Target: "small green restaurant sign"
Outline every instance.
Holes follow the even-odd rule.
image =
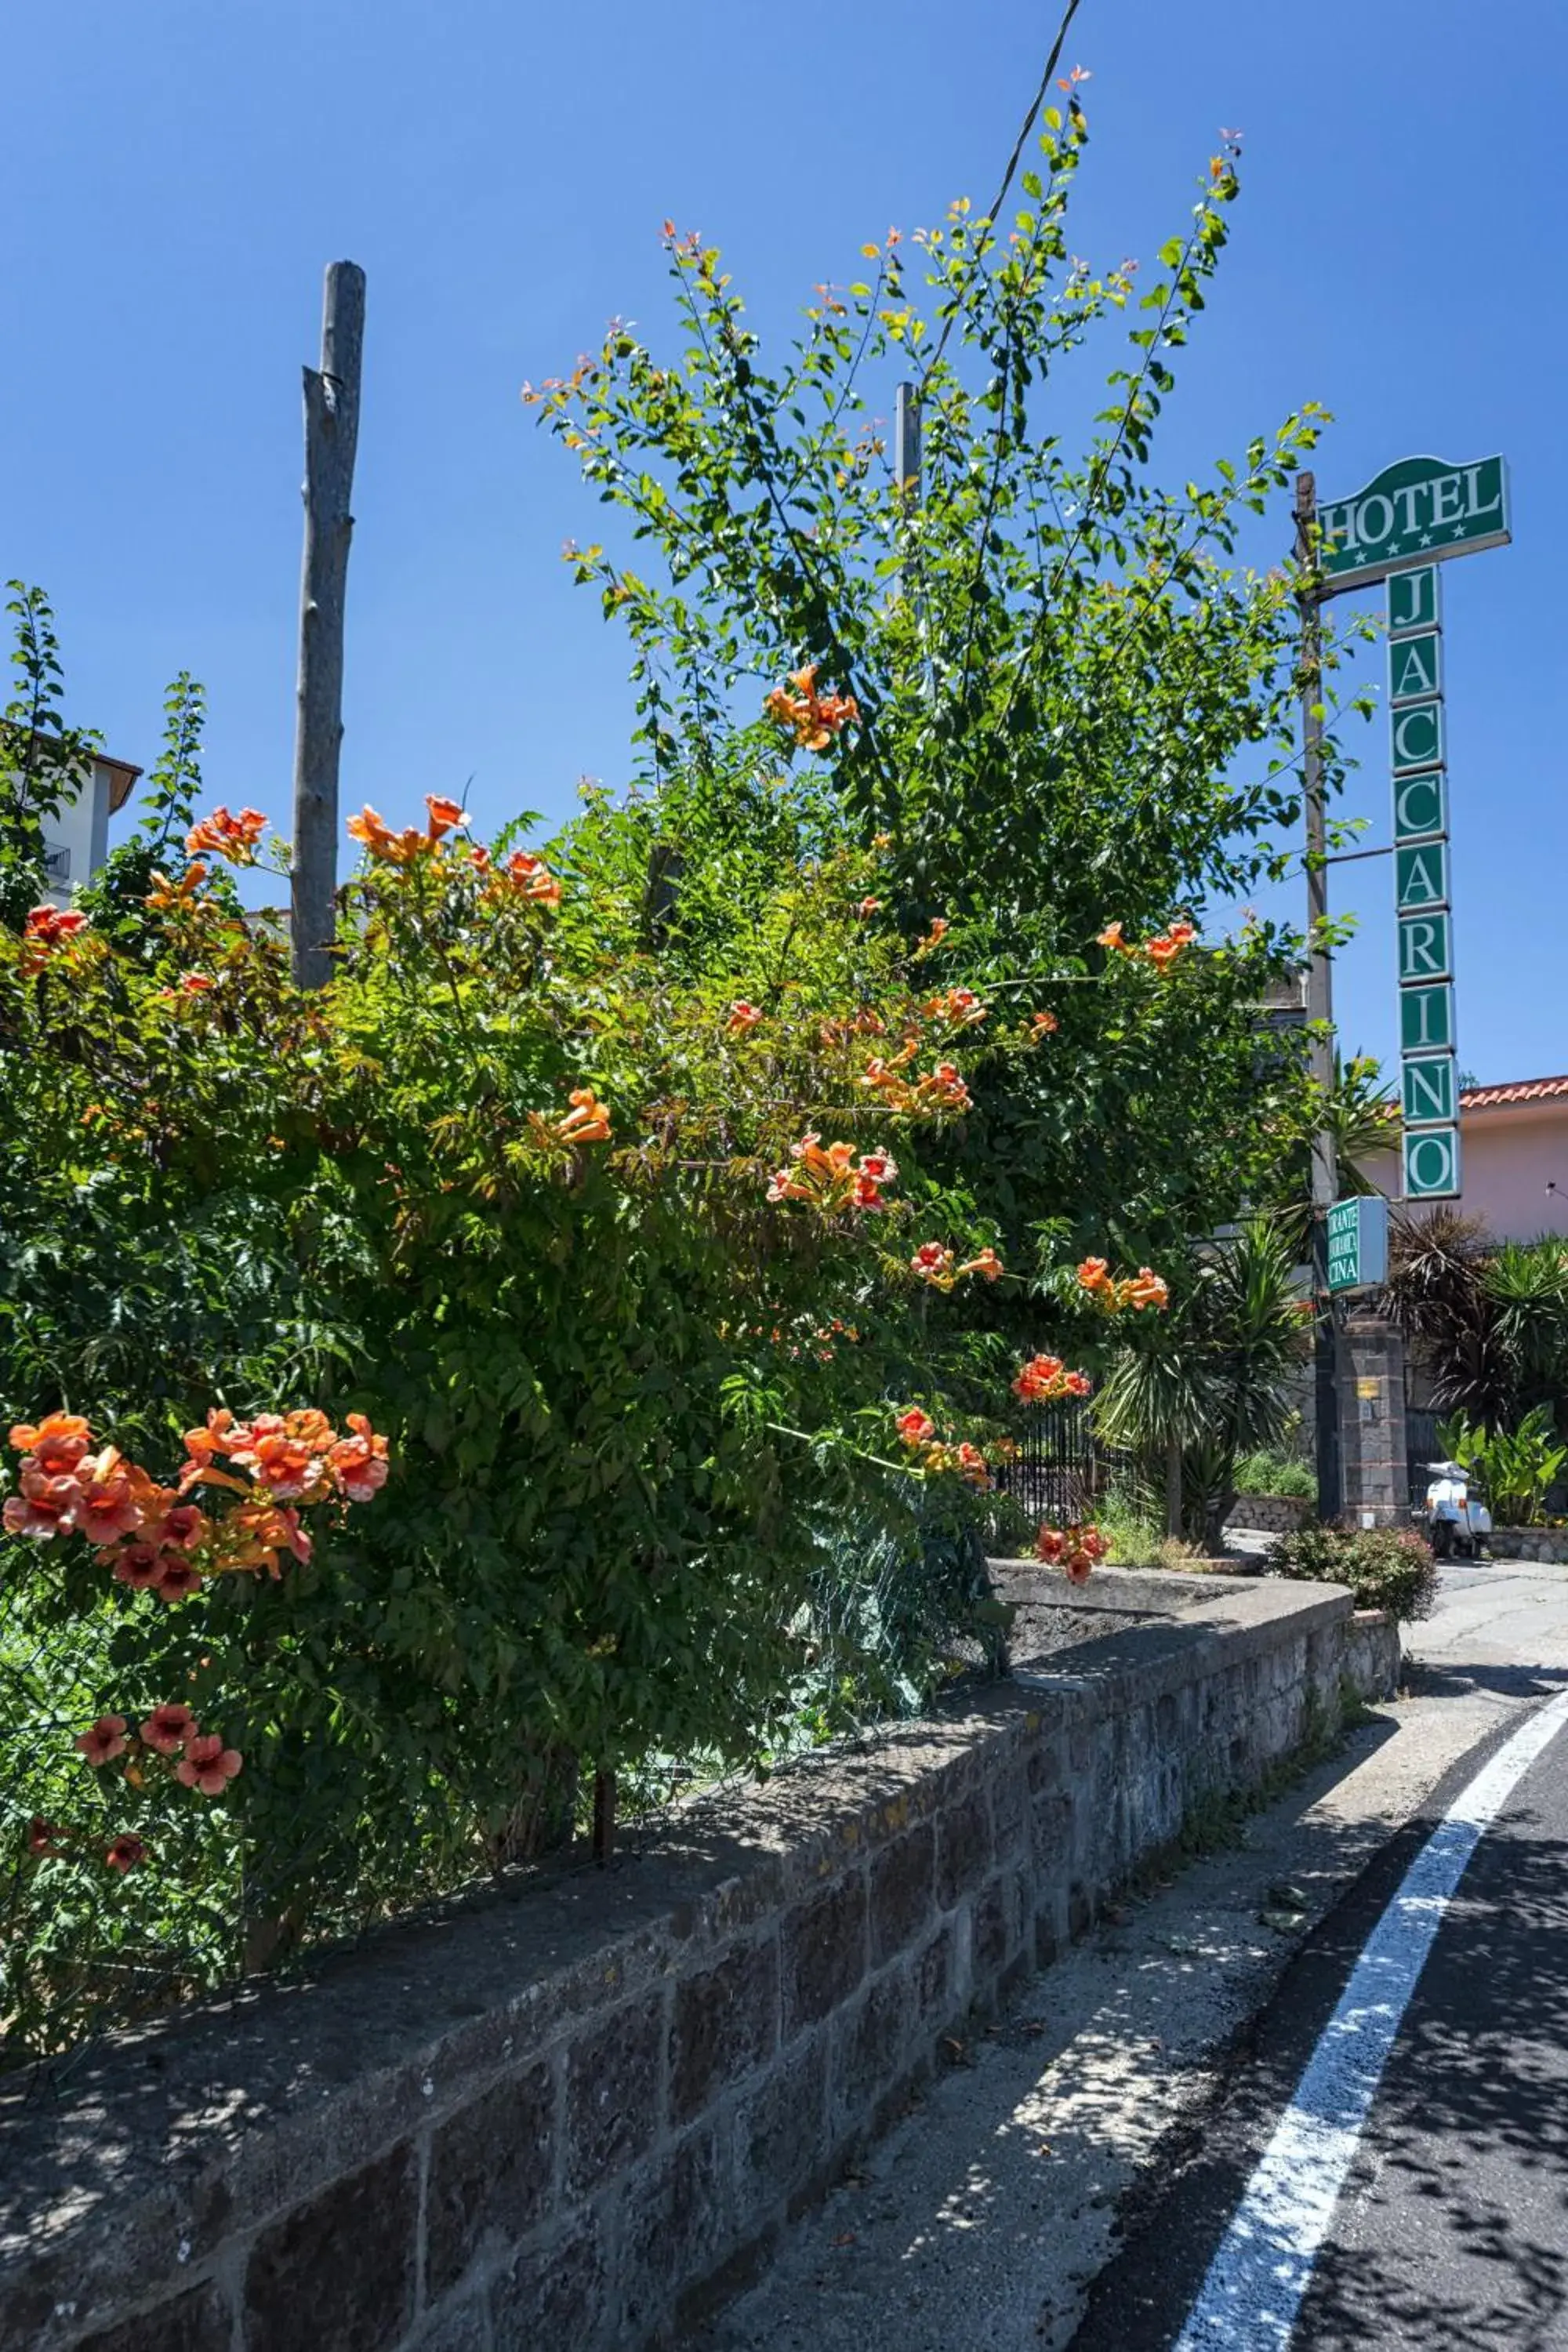
[[[1395,564],[1432,565],[1449,557],[1508,543],[1511,537],[1507,466],[1500,455],[1461,466],[1426,457],[1405,458],[1386,468],[1352,497],[1320,506],[1321,566],[1327,587],[1332,592],[1384,578]]]
[[[1331,1293],[1380,1286],[1387,1276],[1388,1201],[1381,1194],[1341,1200],[1329,1210],[1327,1223],[1327,1282]]]

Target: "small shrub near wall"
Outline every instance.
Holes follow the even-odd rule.
[[[1409,1622],[1429,1614],[1436,1593],[1436,1575],[1430,1546],[1412,1528],[1345,1529],[1313,1523],[1282,1538],[1268,1555],[1268,1572],[1285,1577],[1337,1583],[1352,1590],[1359,1608],[1385,1611],[1399,1622]]]

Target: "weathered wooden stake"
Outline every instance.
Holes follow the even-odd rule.
[[[600,1865],[607,1864],[612,1857],[615,1840],[617,1794],[616,1775],[613,1770],[597,1772],[595,1783],[592,1838],[593,1859]]]
[[[306,463],[291,879],[291,963],[296,982],[320,988],[331,977],[335,900],[346,575],[353,523],[351,499],[357,441],[366,280],[359,266],[346,261],[331,264],[326,270],[321,368],[303,370]]]

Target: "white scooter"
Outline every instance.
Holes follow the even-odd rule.
[[[1423,1516],[1435,1557],[1442,1559],[1457,1556],[1481,1559],[1493,1529],[1491,1517],[1466,1471],[1455,1462],[1438,1462],[1426,1465],[1431,1476],[1425,1498]]]

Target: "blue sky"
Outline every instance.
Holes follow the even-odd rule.
[[[786,16],[747,0],[552,9],[521,0],[57,0],[8,24],[0,440],[0,572],[44,583],[58,605],[77,718],[137,761],[154,754],[163,683],[184,666],[210,690],[209,796],[288,812],[302,471],[298,369],[317,352],[322,265],[348,256],[369,272],[369,324],[351,592],[343,792],[403,822],[426,790],[464,791],[481,828],[524,806],[563,814],[580,775],[621,776],[628,726],[625,648],[558,560],[563,539],[592,536],[596,509],[518,404],[519,384],[569,363],[617,312],[657,332],[666,313],[658,226],[667,214],[722,245],[761,323],[782,325],[817,278],[847,276],[863,238],[933,219],[953,194],[989,196],[1055,23],[1057,5],[978,12],[915,0],[797,0]],[[1568,680],[1556,541],[1568,519],[1560,285],[1568,26],[1557,0],[1510,0],[1489,51],[1456,0],[1321,0],[1310,12],[1247,0],[1084,0],[1072,37],[1093,132],[1071,242],[1099,267],[1152,251],[1180,223],[1220,124],[1246,132],[1234,240],[1170,409],[1163,466],[1184,476],[1314,397],[1339,420],[1316,468],[1324,496],[1349,491],[1400,455],[1509,456],[1516,544],[1447,566],[1445,589],[1462,1064],[1489,1080],[1568,1069],[1562,965]],[[1341,868],[1336,902],[1363,915],[1337,981],[1346,1042],[1392,1054],[1395,992],[1388,861]],[[1348,805],[1387,838],[1383,724],[1359,732],[1365,762]]]

